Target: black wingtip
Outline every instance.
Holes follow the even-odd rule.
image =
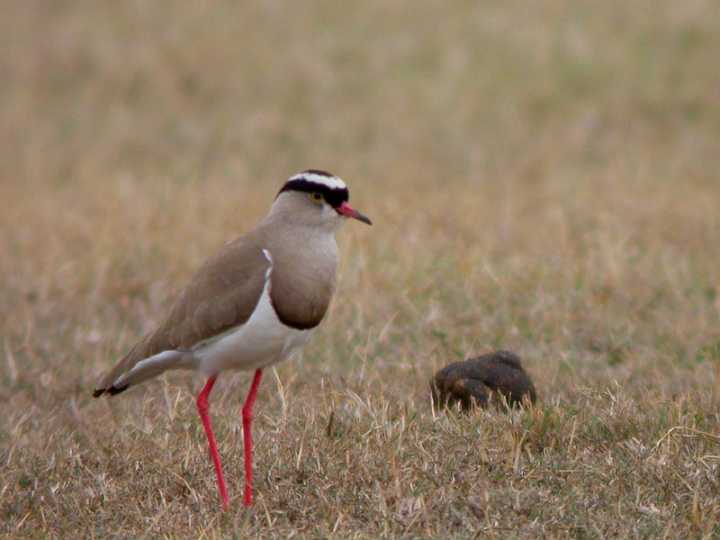
[[[128,385],[119,387],[111,386],[110,388],[100,389],[96,389],[93,393],[93,397],[95,398],[99,397],[105,393],[107,393],[111,396],[113,396],[123,392],[130,386]]]
[[[113,386],[108,389],[107,390],[111,396],[113,396],[123,392],[124,391],[130,386],[128,385],[124,385],[126,386],[117,387]]]

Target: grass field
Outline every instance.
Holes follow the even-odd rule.
[[[720,537],[720,252],[720,91],[718,5],[710,0],[485,2],[240,3],[42,1],[2,2],[0,21],[0,397],[0,534],[14,538],[432,537],[437,538]],[[174,373],[108,401],[90,397],[96,377],[157,323],[175,294],[205,257],[261,219],[285,178],[307,167],[326,168],[349,182],[353,203],[375,220],[374,228],[348,224],[340,236],[342,260],[338,294],[326,322],[300,357],[268,373],[260,392],[255,423],[257,504],[244,511],[240,406],[250,383],[246,373],[222,375],[210,405],[232,497],[231,511],[222,514],[194,398],[204,381],[191,373]],[[541,396],[534,408],[522,411],[441,412],[431,409],[427,381],[443,364],[500,347],[519,353]]]

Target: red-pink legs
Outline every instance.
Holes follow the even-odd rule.
[[[222,470],[221,460],[217,448],[216,440],[213,432],[210,419],[208,413],[209,408],[208,401],[208,397],[216,381],[217,375],[213,375],[208,380],[205,386],[197,398],[196,403],[206,434],[208,441],[211,457],[214,464],[220,496],[222,500],[223,509],[227,510],[229,503],[226,486]]]
[[[255,373],[248,395],[242,409],[244,447],[245,469],[246,476],[244,498],[244,505],[249,507],[252,503],[253,497],[252,436],[251,427],[253,416],[253,407],[262,376],[262,369],[257,369]],[[211,456],[215,469],[220,496],[224,510],[228,509],[229,502],[226,485],[223,474],[221,461],[208,412],[209,410],[208,397],[212,390],[218,375],[214,375],[208,379],[207,383],[197,398],[196,403],[207,437]]]
[[[253,416],[253,406],[257,396],[257,392],[262,378],[262,369],[256,369],[250,389],[242,409],[244,450],[245,468],[245,480],[244,503],[246,507],[252,505],[253,497],[253,472],[252,449],[252,432],[251,428]],[[222,475],[219,472],[219,479]]]

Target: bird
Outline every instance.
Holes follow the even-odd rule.
[[[323,170],[309,169],[290,177],[278,192],[265,218],[252,230],[225,245],[201,266],[175,300],[162,322],[133,346],[117,364],[100,378],[93,392],[93,397],[117,395],[168,370],[181,369],[195,370],[207,376],[207,381],[196,399],[196,406],[205,431],[223,510],[228,508],[229,500],[220,457],[210,419],[208,398],[220,373],[227,370],[255,371],[242,410],[245,476],[243,504],[247,507],[253,503],[252,421],[254,405],[264,369],[285,359],[308,342],[311,335],[324,318],[335,290],[338,250],[335,233],[349,217],[372,226],[371,220],[349,204],[349,189],[341,178]]]
[[[536,400],[536,390],[530,377],[523,368],[519,357],[510,351],[500,350],[463,361],[452,363],[437,372],[431,382],[431,391],[434,404],[441,406],[459,402],[464,410],[470,410],[474,404],[483,407],[487,406],[493,394],[498,394],[495,398],[504,398],[508,405],[512,406],[523,403],[527,399],[533,404]]]

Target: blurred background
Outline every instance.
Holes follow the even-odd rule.
[[[46,437],[48,424],[64,426],[48,451],[62,451],[86,414],[107,420],[110,413],[88,398],[94,379],[156,323],[176,291],[211,252],[260,220],[286,177],[309,167],[329,170],[347,180],[354,204],[376,222],[371,229],[347,226],[340,239],[343,257],[338,303],[301,362],[278,367],[287,392],[305,396],[328,385],[426,409],[427,378],[445,363],[500,346],[519,352],[547,402],[576,403],[587,389],[620,388],[642,408],[679,395],[714,397],[713,367],[720,357],[718,267],[720,172],[720,6],[709,0],[485,2],[150,2],[44,1],[2,2],[0,11],[0,293],[1,400],[17,407],[4,421],[5,440],[27,448]],[[178,373],[165,386],[192,394],[200,381]],[[281,406],[270,383],[263,398],[270,414]],[[228,397],[234,405],[245,378],[240,377]],[[112,407],[143,407],[127,400]],[[194,415],[189,397],[182,414]],[[19,422],[29,409],[35,420]],[[143,391],[156,396],[158,385]]]
[[[222,3],[130,2],[41,2],[5,3],[2,20],[2,154],[4,183],[35,183],[54,189],[120,182],[150,184],[165,182],[234,186],[240,194],[250,180],[276,185],[291,172],[315,162],[373,189],[386,182],[406,188],[462,183],[470,196],[489,196],[483,185],[563,184],[570,175],[577,191],[588,183],[639,184],[638,177],[653,177],[655,185],[681,181],[693,185],[711,181],[718,117],[718,72],[711,67],[719,45],[711,22],[718,9],[713,3],[695,0],[688,2],[606,2],[602,8],[575,2],[463,2],[450,8],[430,2],[366,2],[348,5],[322,1],[292,8],[277,2]]]
[[[378,223],[372,231],[349,230],[344,261],[359,272],[347,279],[367,324],[383,326],[394,314],[407,314],[407,325],[420,321],[399,298],[405,295],[416,310],[455,317],[437,331],[453,334],[461,349],[502,341],[519,316],[531,335],[579,291],[583,318],[598,310],[604,332],[669,292],[715,296],[718,175],[720,156],[720,71],[714,68],[720,40],[712,22],[718,8],[712,2],[607,2],[601,7],[577,2],[462,2],[450,7],[428,2],[313,3],[292,7],[279,3],[69,2],[6,3],[1,17],[0,98],[0,189],[4,205],[0,251],[5,280],[0,301],[7,314],[33,297],[47,310],[46,331],[66,334],[84,326],[100,331],[99,310],[114,314],[118,302],[155,290],[157,303],[164,300],[216,246],[257,222],[287,176],[309,167],[325,168],[348,180],[354,202]],[[21,316],[6,318],[3,333],[14,349],[28,326]],[[562,312],[555,328],[578,323]],[[456,320],[465,318],[470,324],[458,336]],[[137,314],[120,313],[131,327]],[[606,309],[620,301],[609,322]],[[498,327],[482,328],[486,320],[497,320]]]

